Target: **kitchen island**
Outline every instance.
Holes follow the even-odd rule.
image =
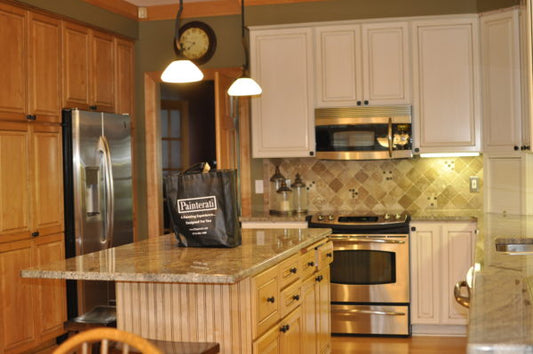
[[[468,332],[468,353],[533,353],[533,247],[519,247],[524,243],[533,246],[533,216],[510,216],[487,214],[478,220],[480,232],[477,237],[472,294],[470,304],[470,314]],[[517,248],[526,250],[527,252],[515,252]],[[495,247],[498,243],[500,251]]]
[[[330,347],[329,320],[329,264],[332,258],[331,243],[326,241],[331,229],[282,229],[278,230],[243,230],[241,246],[234,248],[179,248],[174,235],[165,235],[21,271],[24,278],[40,278],[91,280],[107,280],[116,282],[117,312],[117,327],[151,339],[182,341],[219,342],[222,353],[255,353],[274,346],[279,353],[300,349],[304,352],[328,352]]]

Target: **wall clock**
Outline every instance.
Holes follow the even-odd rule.
[[[203,64],[210,60],[216,49],[216,37],[214,32],[210,26],[203,22],[197,21],[192,21],[180,27],[178,40],[181,48],[181,52],[184,56],[197,64]]]

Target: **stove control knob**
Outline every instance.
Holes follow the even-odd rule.
[[[323,221],[324,220],[324,216],[322,215],[318,215],[317,217],[318,221]]]
[[[386,213],[384,217],[385,220],[389,220],[391,216],[389,215],[391,214]]]
[[[334,215],[329,215],[328,218],[329,221],[333,221],[334,219]]]
[[[395,219],[398,220],[402,219],[401,218],[401,213],[400,215],[399,213],[395,215]]]

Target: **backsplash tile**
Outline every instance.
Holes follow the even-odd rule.
[[[463,157],[459,158],[418,158],[397,160],[363,161],[340,161],[320,160],[309,158],[275,159],[263,159],[265,186],[265,210],[269,210],[269,180],[273,173],[276,165],[280,166],[281,173],[293,182],[296,173],[300,173],[304,182],[308,186],[309,212],[344,210],[379,213],[401,211],[414,213],[429,209],[441,210],[474,209],[481,210],[483,205],[482,190],[483,164],[482,157]],[[480,192],[471,194],[469,187],[469,176],[476,176],[480,178]]]

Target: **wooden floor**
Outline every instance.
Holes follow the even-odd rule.
[[[466,353],[467,337],[434,337],[418,336],[407,338],[369,337],[337,336],[332,336],[332,354],[365,353],[374,353],[409,354],[407,353],[426,354],[445,353],[449,354],[462,353]]]

